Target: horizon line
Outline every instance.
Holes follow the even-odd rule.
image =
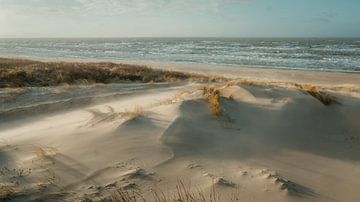
[[[157,38],[179,38],[177,39],[186,38],[215,38],[236,39],[360,39],[360,37],[330,37],[332,36],[324,37],[312,36],[306,37],[284,36],[275,36],[277,37],[271,36],[267,37],[265,36],[257,37],[259,36],[254,37],[232,36],[183,36],[116,36],[110,37],[106,36],[102,37],[101,36],[91,37],[82,37],[78,36],[74,37],[63,37],[65,36],[59,37],[8,37],[4,37],[0,36],[0,39],[115,39],[146,38],[150,39],[152,38],[156,39]]]

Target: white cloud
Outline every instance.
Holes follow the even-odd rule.
[[[183,32],[188,35],[197,32],[205,32],[205,26],[214,29],[213,22],[208,23],[209,19],[214,20],[209,15],[220,16],[216,14],[224,11],[223,6],[229,4],[236,4],[252,0],[0,0],[0,25],[2,29],[0,31],[0,36],[34,36],[38,37],[45,36],[128,36],[136,35],[143,36],[179,35]]]

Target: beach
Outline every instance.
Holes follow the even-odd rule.
[[[360,201],[360,123],[360,73],[353,73],[238,67],[132,61],[121,61],[127,65],[98,60],[93,69],[100,73],[111,66],[112,80],[96,81],[78,73],[78,77],[64,82],[67,77],[65,70],[55,85],[52,80],[6,81],[0,89],[1,108],[0,113],[0,200],[17,201],[167,201],[321,201]],[[7,59],[8,67],[3,64],[2,68],[13,68],[8,74],[13,75],[25,65],[38,78],[46,73],[33,71],[34,65],[55,66],[58,72],[63,71],[62,66],[77,66],[88,66],[95,61],[74,60],[63,62],[50,58],[35,63],[27,62],[11,66],[17,59]],[[121,71],[131,65],[153,68],[133,72]]]

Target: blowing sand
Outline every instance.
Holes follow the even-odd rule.
[[[56,109],[44,104],[47,100],[35,101],[40,103],[25,104],[37,89],[20,92],[2,103],[2,113],[11,107],[11,120],[2,114],[0,127],[0,200],[19,201],[41,200],[46,201],[79,201],[122,200],[122,196],[136,197],[138,201],[161,201],[179,199],[178,201],[334,201],[360,201],[360,106],[358,80],[345,82],[343,74],[320,73],[316,92],[335,101],[326,105],[299,85],[294,85],[298,80],[282,77],[275,82],[275,72],[270,80],[261,81],[261,75],[254,81],[241,79],[225,83],[193,83],[159,86],[152,84],[138,84],[130,89],[129,84],[90,86],[88,96],[93,102],[80,105],[88,99],[66,102],[61,98],[82,86],[41,88],[43,95],[56,104]],[[131,90],[125,94],[112,96],[122,90],[125,85]],[[303,73],[302,81],[307,84],[312,78]],[[110,89],[105,94],[97,95],[98,89]],[[30,107],[42,112],[35,115]],[[350,78],[357,78],[357,75],[348,74]],[[195,200],[185,196],[198,196]],[[215,113],[218,103],[219,113]],[[213,90],[206,93],[205,88]]]

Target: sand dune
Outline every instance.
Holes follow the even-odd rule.
[[[41,200],[49,201],[106,200],[117,198],[113,195],[119,189],[141,193],[141,197],[150,201],[156,201],[156,193],[160,193],[170,199],[178,190],[177,185],[182,184],[187,188],[200,191],[204,196],[221,201],[273,201],[360,201],[360,124],[360,102],[355,91],[352,96],[337,89],[325,87],[321,88],[336,98],[338,102],[327,106],[305,91],[293,85],[261,83],[253,84],[237,82],[230,83],[165,85],[160,87],[148,87],[144,86],[120,95],[114,93],[125,92],[106,84],[100,88],[107,93],[90,96],[93,89],[81,99],[70,102],[60,101],[65,99],[67,94],[78,91],[76,86],[51,96],[49,91],[45,100],[36,101],[37,105],[27,106],[25,100],[31,97],[35,90],[25,92],[14,102],[4,101],[3,107],[10,110],[1,111],[0,138],[1,142],[0,155],[0,200],[18,201]],[[210,103],[199,86],[213,85],[219,95],[221,114],[214,114]],[[51,101],[50,107],[46,105],[46,101]]]

